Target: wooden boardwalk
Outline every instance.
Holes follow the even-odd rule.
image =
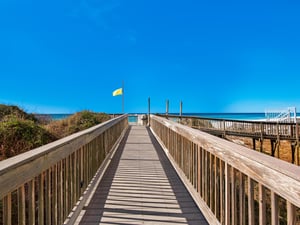
[[[160,146],[147,128],[142,126],[132,126],[120,145],[89,203],[84,208],[76,224],[85,225],[90,225],[101,224],[105,225],[128,224],[167,224],[179,225],[183,224],[196,225],[208,224],[168,160]]]

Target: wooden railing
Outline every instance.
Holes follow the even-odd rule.
[[[127,115],[123,115],[91,128],[46,145],[17,156],[0,162],[0,209],[0,224],[6,225],[45,224],[58,225],[63,224],[84,193],[95,174],[119,138],[124,132],[128,126]]]
[[[159,141],[161,143],[174,166],[183,179],[201,210],[210,224],[220,224],[259,225],[270,224],[275,225],[282,224],[295,225],[300,224],[300,167],[254,151],[248,151],[247,148],[225,140],[157,116],[151,116],[151,128]]]
[[[182,116],[168,115],[168,116],[160,114],[159,116],[166,117],[170,119],[181,123],[189,126],[195,128],[217,134],[222,135],[232,135],[248,137],[261,138],[275,139],[279,138],[282,140],[299,140],[300,135],[300,131],[298,123],[283,123],[260,121],[249,121],[221,119]]]

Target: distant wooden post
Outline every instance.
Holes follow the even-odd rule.
[[[166,100],[166,117],[168,120],[169,107],[169,100]]]
[[[300,165],[299,155],[300,147],[299,132],[299,127],[297,119],[296,122],[296,140],[295,155],[295,163],[296,165]]]
[[[183,104],[181,100],[180,103],[180,123],[182,119],[182,106]]]
[[[276,153],[275,154],[277,155],[274,155],[278,158],[280,158],[280,152],[279,154],[280,148],[280,137],[279,128],[279,124],[277,120],[276,133],[277,131],[277,137],[276,150],[275,148]]]
[[[260,152],[263,152],[263,140],[264,134],[263,136],[264,132],[264,128],[263,123],[260,123],[260,131],[261,129],[260,135],[261,133],[260,142]]]
[[[148,126],[150,126],[150,97],[148,97]]]
[[[226,124],[225,120],[222,121],[223,127],[223,138],[226,138]]]

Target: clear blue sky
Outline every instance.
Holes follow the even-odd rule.
[[[179,112],[179,100],[183,100],[183,112],[262,112],[266,109],[279,109],[295,105],[300,111],[300,2],[296,0],[269,1],[261,0],[242,1],[174,0],[35,0],[0,0],[0,103],[19,105],[29,112],[50,113],[71,113],[85,109],[109,113],[121,111],[121,97],[112,97],[112,91],[120,87],[125,81],[125,112],[147,112],[147,98],[151,96],[152,112],[165,112],[165,100],[170,99],[170,112]]]

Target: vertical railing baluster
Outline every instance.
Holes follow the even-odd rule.
[[[278,225],[279,223],[279,217],[278,202],[278,198],[277,194],[273,191],[271,191],[271,225]]]
[[[287,201],[287,225],[296,225],[296,207],[291,203]]]
[[[28,199],[29,203],[28,208],[28,215],[29,225],[35,225],[35,214],[36,216],[35,209],[35,179],[34,179],[28,182]]]
[[[26,208],[25,203],[25,188],[23,184],[22,186],[18,188],[17,194],[18,198],[18,225],[25,225],[26,223],[25,206]]]
[[[57,212],[58,200],[57,201],[58,193],[58,185],[57,178],[58,173],[57,164],[53,166],[52,171],[52,224],[54,225],[58,225],[58,216]]]
[[[231,223],[232,225],[236,225],[237,223],[237,213],[236,200],[237,202],[236,195],[236,178],[235,173],[236,171],[234,167],[231,167]]]
[[[215,188],[214,186],[215,192],[214,190],[215,196],[215,213],[216,217],[220,220],[220,184],[219,186],[220,180],[220,165],[220,161],[216,155],[215,158]]]
[[[249,177],[248,178],[248,225],[254,225],[254,219],[255,221],[254,214],[254,184],[253,180]]]
[[[6,197],[4,197],[3,202],[3,224],[6,225],[12,225],[12,198],[11,193],[8,193]]]
[[[46,205],[46,214],[45,212],[46,218],[46,224],[51,224],[51,168],[49,168],[46,172],[46,197],[45,201]]]
[[[38,179],[39,184],[38,199],[39,210],[38,211],[38,225],[44,225],[44,194],[44,181],[45,175],[43,171],[39,176]]]
[[[230,206],[230,167],[228,163],[225,163],[225,193],[224,191],[225,197],[225,225],[230,225],[230,211],[231,213]]]
[[[246,220],[245,205],[245,185],[244,176],[242,172],[240,172],[239,175],[239,210],[240,208],[239,217],[240,225],[244,225],[246,224]]]
[[[266,197],[265,188],[260,182],[258,186],[259,188],[259,224],[261,225],[265,225],[266,223],[266,199],[265,201]]]
[[[214,164],[213,166],[214,162],[214,155],[210,153],[209,153],[210,169],[209,167],[210,175],[210,183],[209,187],[210,197],[210,206],[212,211],[214,211],[214,170],[213,172]]]

